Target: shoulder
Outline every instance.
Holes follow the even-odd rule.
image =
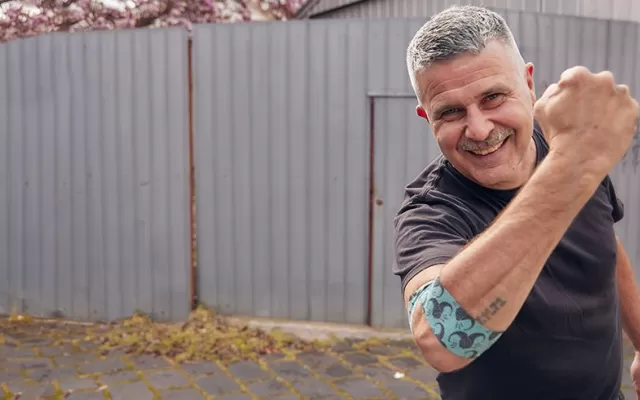
[[[395,254],[395,262],[393,266],[393,272],[401,278],[403,292],[409,280],[419,272],[431,266],[448,262],[473,237],[473,233],[465,217],[459,198],[449,190],[446,181],[449,179],[446,162],[443,157],[439,157],[426,168],[410,183],[405,188],[404,200],[394,220],[395,236],[394,240]]]
[[[452,203],[454,196],[448,189],[444,178],[447,173],[447,167],[448,163],[444,156],[440,155],[423,170],[405,187],[404,196],[401,206],[396,215],[395,222],[397,228],[399,222],[403,220],[408,215],[418,213],[426,213],[430,216],[434,216],[432,213],[437,211],[443,213],[453,211]]]
[[[465,241],[473,239],[474,233],[469,222],[467,201],[455,186],[455,179],[451,174],[449,164],[443,156],[439,156],[412,181],[406,186],[402,203],[393,221],[397,250],[401,251],[405,249],[423,245],[428,242],[451,241]]]

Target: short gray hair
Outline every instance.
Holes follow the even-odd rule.
[[[490,40],[498,40],[512,47],[517,50],[517,46],[513,35],[505,20],[497,13],[479,6],[463,6],[455,5],[435,15],[420,28],[408,45],[406,62],[412,85],[417,96],[420,96],[416,82],[416,74],[420,71],[427,68],[438,61],[449,59],[460,54],[467,53],[477,55],[484,49]]]

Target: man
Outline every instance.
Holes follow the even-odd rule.
[[[413,38],[407,52],[407,64],[418,101],[417,114],[427,120],[443,154],[407,186],[405,200],[395,220],[397,263],[394,272],[400,277],[412,330],[425,359],[440,372],[438,381],[443,400],[588,400],[621,399],[622,353],[622,326],[636,347],[640,351],[640,303],[628,258],[614,232],[614,223],[623,218],[623,209],[608,174],[630,146],[637,127],[638,105],[624,85],[616,85],[611,72],[593,73],[582,67],[570,68],[536,100],[532,64],[525,64],[505,20],[484,8],[465,6],[448,9],[428,21]],[[640,357],[638,352],[630,370],[636,389],[640,380]]]

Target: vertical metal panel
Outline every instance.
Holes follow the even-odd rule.
[[[635,139],[625,157],[616,167],[611,174],[612,180],[618,196],[625,206],[625,218],[617,224],[616,230],[621,238],[630,257],[636,276],[640,279],[640,171],[638,167],[640,156],[640,139],[637,134]],[[636,98],[640,92],[637,61],[640,54],[639,27],[637,23],[617,21],[610,23],[608,42],[607,68],[613,72],[617,82],[628,85]]]
[[[408,95],[404,98],[387,98],[383,96],[375,98],[375,164],[374,173],[375,179],[374,234],[374,268],[375,278],[373,288],[374,308],[372,324],[377,327],[386,327],[407,328],[408,324],[398,277],[392,274],[392,269],[395,262],[395,256],[393,219],[403,200],[403,186],[412,180],[440,153],[428,124],[415,115],[415,100]]]
[[[225,312],[249,315],[358,323],[365,323],[367,306],[368,212],[368,142],[366,90],[366,21],[355,21],[348,25],[338,21],[196,26],[194,36],[195,124],[200,300]]]
[[[420,143],[422,132],[417,130],[415,111],[416,100],[407,73],[405,59],[406,47],[422,21],[381,20],[370,22],[369,38],[369,93],[373,98],[375,110],[374,121],[374,198],[382,200],[382,204],[374,204],[372,258],[373,262],[372,281],[372,325],[377,326],[405,326],[406,316],[402,309],[402,297],[398,283],[398,278],[391,273],[394,260],[392,219],[402,200],[402,188],[408,177],[417,174],[414,167],[408,168],[416,159],[409,160],[407,153],[412,151],[407,147],[408,135],[414,135],[412,143]],[[405,100],[387,99],[386,95],[403,96]],[[417,149],[425,147],[420,145]]]
[[[7,153],[0,167],[0,223],[4,228],[0,237],[0,249],[5,249],[0,267],[0,313],[14,310],[45,316],[61,314],[69,318],[106,320],[126,317],[138,309],[163,320],[184,318],[189,310],[189,241],[188,148],[186,34],[180,29],[107,31],[76,34],[52,34],[0,45],[0,63],[2,67],[0,108],[5,115],[0,126],[0,142]]]

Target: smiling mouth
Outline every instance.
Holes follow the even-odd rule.
[[[467,150],[471,153],[478,156],[486,156],[496,152],[497,151],[504,145],[509,138],[511,136],[508,136],[508,137],[490,147],[482,149],[474,150]]]

